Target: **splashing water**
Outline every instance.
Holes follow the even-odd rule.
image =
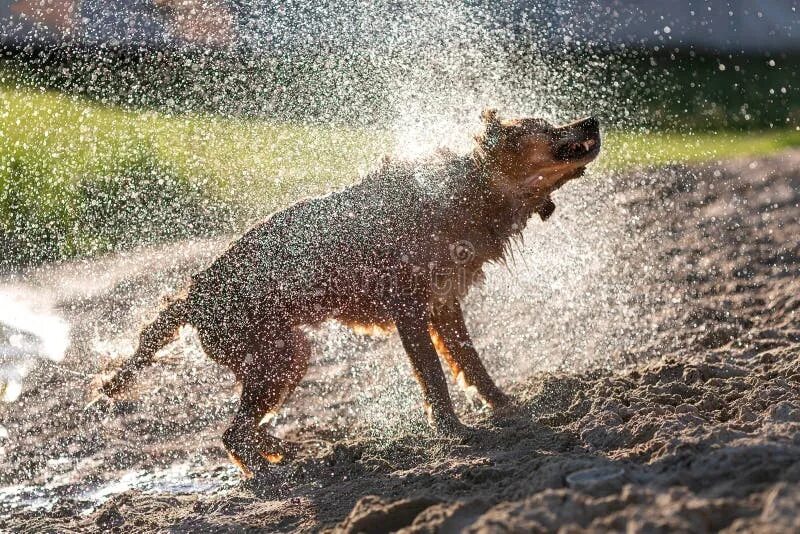
[[[196,109],[197,101],[225,114],[292,118],[305,108],[315,108],[314,122],[321,125],[347,122],[389,139],[388,151],[404,158],[416,158],[443,146],[461,153],[471,148],[480,109],[494,105],[508,115],[534,115],[556,121],[609,111],[619,104],[612,81],[631,73],[612,71],[613,57],[587,51],[575,69],[553,60],[552,48],[568,44],[554,41],[541,30],[552,16],[547,5],[533,6],[528,18],[520,16],[519,7],[437,1],[422,3],[337,3],[320,0],[311,3],[290,2],[277,6],[245,4],[242,9],[249,19],[234,40],[253,53],[242,52],[248,61],[245,71],[230,71],[235,56],[216,54],[186,56],[193,72],[205,73],[219,83],[183,100],[183,109],[173,97],[159,103],[176,112]],[[154,147],[156,154],[182,150],[181,165],[189,174],[215,168],[228,190],[226,197],[248,207],[232,226],[238,233],[244,226],[243,222],[263,215],[265,209],[306,194],[329,190],[331,186],[354,181],[365,157],[374,162],[383,150],[370,146],[368,154],[352,150],[347,143],[360,143],[364,136],[347,140],[347,131],[332,140],[328,133],[317,143],[318,132],[313,127],[300,130],[286,144],[272,136],[265,140],[231,128],[205,131],[201,137],[167,137],[160,131],[172,128],[169,124],[156,127],[133,116],[114,118],[115,123],[131,121],[130,135],[118,149],[97,135],[97,127],[80,129],[81,144],[45,146],[45,153],[99,153],[120,150],[123,160],[160,138],[163,148]],[[187,195],[179,189],[153,204],[142,203],[126,217],[116,220],[109,236],[100,233],[100,251],[106,240],[119,240],[129,219],[147,220],[148,214]],[[169,220],[156,227],[166,238],[174,227],[176,237],[208,216],[201,212],[182,220]],[[292,86],[279,73],[289,63],[301,64],[307,86]],[[89,217],[102,218],[93,192],[86,199],[86,209],[69,196],[54,202],[74,203],[67,213],[88,209]],[[87,77],[102,80],[103,51],[94,49],[95,59],[85,65]],[[64,166],[56,159],[52,166],[65,168],[57,181],[70,182],[83,167]],[[248,99],[231,84],[242,75],[255,84]],[[327,175],[327,184],[306,173],[292,176],[293,169],[309,167]],[[85,238],[65,236],[64,241],[91,242],[85,248],[98,250],[98,233]],[[34,247],[47,238],[21,227],[22,237]],[[132,101],[149,98],[144,78]],[[17,149],[37,140],[5,137]],[[333,162],[338,143],[351,163]],[[58,139],[58,131],[47,126],[39,138]],[[89,95],[100,89],[101,80],[81,87]],[[127,233],[154,233],[151,226],[134,226]],[[581,12],[562,2],[558,7],[561,14]],[[616,115],[617,126],[633,121],[632,115]],[[163,193],[149,190],[131,198],[149,198]],[[301,145],[313,146],[316,154],[298,154]],[[32,112],[58,117],[58,110],[44,109]],[[12,174],[20,162],[12,159],[5,167]],[[268,79],[277,80],[267,93],[261,84]],[[110,163],[101,163],[98,173],[112,172]],[[172,172],[156,167],[145,167],[145,173]],[[555,248],[546,257],[557,257],[567,248]],[[326,160],[334,164],[335,175],[324,169]],[[90,109],[79,120],[98,114]],[[98,38],[86,29],[85,39]],[[79,218],[71,226],[87,226]],[[75,62],[71,76],[80,76]],[[119,194],[108,192],[109,203]],[[213,160],[224,156],[224,165]],[[499,286],[490,291],[504,293]],[[178,86],[167,88],[177,94]]]
[[[8,288],[0,287],[0,389],[4,401],[8,402],[15,401],[22,392],[22,380],[36,363],[36,358],[45,358],[56,363],[62,361],[69,344],[69,326],[62,318],[54,314],[53,310],[39,298],[32,294],[27,294]]]
[[[225,237],[186,245],[189,237],[240,234],[250,223],[299,198],[327,192],[357,180],[387,152],[404,159],[418,158],[444,146],[459,153],[470,151],[482,108],[495,106],[506,116],[538,116],[557,123],[592,114],[602,116],[604,126],[637,132],[672,120],[646,108],[655,91],[677,83],[662,75],[651,58],[639,71],[615,60],[636,51],[607,49],[582,33],[591,25],[596,36],[611,30],[607,19],[592,20],[595,4],[570,0],[533,3],[526,11],[518,2],[376,2],[315,0],[282,2],[242,2],[234,17],[222,16],[228,29],[204,41],[213,45],[124,54],[112,46],[67,50],[65,60],[33,58],[13,76],[0,70],[0,82],[17,89],[0,89],[0,186],[10,214],[3,213],[1,241],[18,261],[0,257],[5,280],[0,288],[0,387],[4,401],[16,401],[25,391],[24,378],[42,361],[74,363],[85,374],[97,373],[109,359],[130,355],[140,323],[158,306],[158,296],[176,289],[224,247]],[[646,264],[648,247],[626,224],[628,215],[601,157],[597,166],[557,195],[558,215],[546,224],[533,223],[507,266],[489,266],[487,283],[473,291],[465,306],[469,327],[492,375],[503,387],[534,371],[616,366],[625,349],[650,333],[646,315],[651,303],[639,293],[649,274],[627,269],[625,259],[635,254]],[[293,417],[270,421],[278,434],[292,432],[299,411],[326,412],[307,416],[307,426],[345,426],[359,419],[376,435],[390,437],[420,423],[415,385],[398,338],[364,339],[333,323],[311,334],[316,346],[311,371],[288,408]],[[203,394],[186,408],[200,425],[218,426],[229,418],[236,392],[200,354],[198,341],[187,335],[170,354],[181,363],[163,362],[164,370],[144,377],[158,391],[142,401],[140,411],[160,415],[165,393],[188,381]],[[119,461],[120,481],[82,488],[81,498],[97,502],[131,488],[170,492],[218,490],[226,484],[180,486],[189,471],[179,466],[145,474],[132,462]],[[192,442],[194,431],[174,434],[146,421],[129,422],[134,446],[160,432]],[[53,504],[35,486],[0,489],[3,498],[28,494],[32,509]],[[32,275],[19,265],[83,257]],[[641,145],[617,148],[622,158],[635,157]],[[661,33],[657,46],[670,57],[669,37]],[[103,36],[89,28],[83,38],[95,45]],[[56,87],[71,97],[42,94],[39,89]],[[0,446],[16,429],[0,427]],[[88,380],[71,377],[72,384],[83,390]],[[79,443],[70,454],[91,456]],[[52,482],[54,465],[42,476]],[[132,248],[144,242],[156,248]],[[63,476],[63,487],[76,482]],[[81,3],[95,10],[98,2]]]

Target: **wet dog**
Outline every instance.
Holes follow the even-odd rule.
[[[380,168],[352,187],[318,198],[302,201],[273,215],[247,232],[208,268],[194,276],[184,293],[174,298],[141,333],[137,351],[101,388],[109,397],[124,391],[140,369],[154,361],[155,352],[175,338],[180,325],[192,324],[207,355],[230,368],[242,385],[240,406],[222,441],[233,460],[249,475],[286,456],[286,444],[263,431],[259,423],[291,394],[307,370],[310,348],[300,328],[333,319],[355,327],[396,327],[422,390],[428,421],[441,433],[458,433],[464,428],[454,412],[439,357],[445,361],[459,381],[474,387],[485,402],[495,410],[509,406],[510,400],[492,381],[469,338],[459,301],[480,277],[483,264],[502,259],[512,239],[520,234],[533,213],[546,220],[556,209],[550,194],[571,179],[579,176],[600,151],[599,122],[593,117],[557,127],[537,118],[500,120],[494,110],[483,113],[484,128],[472,153],[462,156],[443,152],[419,162],[385,160]]]

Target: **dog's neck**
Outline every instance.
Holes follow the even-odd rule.
[[[476,214],[475,221],[488,236],[486,259],[501,259],[513,238],[519,236],[525,228],[530,217],[535,213],[539,214],[543,220],[551,215],[555,207],[547,193],[527,194],[498,186],[498,184],[509,183],[498,166],[483,154],[471,154],[470,158],[471,168],[467,181],[470,212]]]
[[[483,186],[488,203],[500,218],[500,227],[504,226],[503,219],[518,233],[523,230],[531,216],[535,213],[540,215],[544,221],[549,216],[554,208],[550,197],[550,191],[544,191],[538,190],[527,183],[524,188],[517,188],[509,186],[514,180],[505,174],[501,167],[489,158],[483,157],[476,160],[476,168],[480,177],[479,181]]]

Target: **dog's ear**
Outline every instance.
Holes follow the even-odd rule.
[[[554,212],[556,207],[550,196],[547,196],[535,209],[536,213],[541,217],[542,221],[546,221]]]
[[[476,137],[477,143],[486,151],[493,149],[501,139],[503,129],[496,109],[486,108],[481,114],[481,118],[484,124],[484,130],[482,134]]]
[[[499,122],[497,109],[491,108],[485,108],[481,113],[481,118],[483,122],[487,125]]]

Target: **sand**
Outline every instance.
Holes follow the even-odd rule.
[[[1,285],[41,301],[71,324],[71,345],[59,366],[44,360],[31,367],[19,399],[0,407],[0,528],[15,531],[125,531],[333,530],[353,532],[560,531],[798,531],[800,525],[800,217],[800,151],[767,158],[735,160],[706,166],[648,169],[617,176],[591,174],[556,196],[557,211],[550,223],[532,223],[514,263],[491,270],[486,286],[469,297],[467,320],[490,371],[521,406],[516,414],[496,418],[452,388],[461,416],[474,430],[460,440],[435,437],[423,424],[419,398],[396,338],[367,339],[330,324],[317,333],[311,373],[272,425],[278,435],[303,443],[301,455],[256,479],[243,481],[227,460],[219,438],[236,406],[237,390],[230,373],[204,359],[189,328],[163,355],[160,364],[145,372],[131,398],[86,409],[90,377],[128,351],[139,323],[158,304],[158,297],[224,248],[224,241],[187,242],[88,262],[51,266],[4,281]]]

